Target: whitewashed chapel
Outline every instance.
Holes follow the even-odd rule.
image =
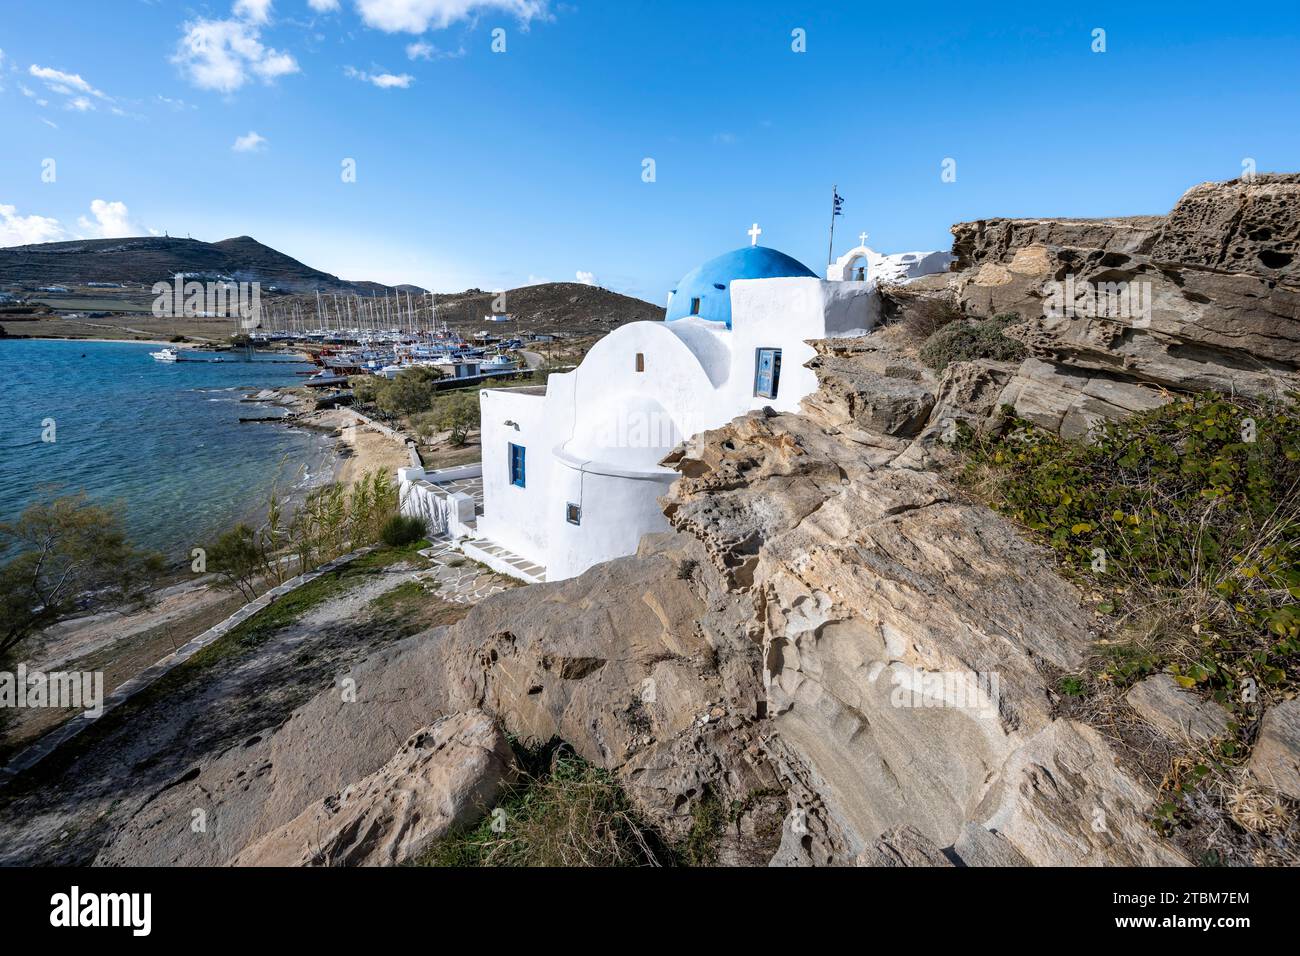
[[[688,273],[671,292],[663,321],[643,321],[621,326],[598,342],[574,371],[550,375],[546,387],[481,390],[482,460],[479,466],[426,473],[416,467],[401,471],[404,510],[425,515],[468,555],[500,571],[528,581],[569,579],[598,563],[634,552],[643,534],[668,529],[657,499],[678,475],[659,463],[680,441],[763,405],[788,412],[817,387],[816,376],[803,365],[816,354],[805,340],[866,334],[880,321],[879,282],[900,281],[945,270],[952,257],[947,252],[881,255],[862,243],[831,264],[824,280],[787,254],[756,244],[761,230],[753,226],[750,245],[708,261]]]

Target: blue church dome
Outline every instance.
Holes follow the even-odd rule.
[[[795,259],[777,250],[760,246],[748,246],[719,256],[704,263],[683,277],[674,290],[666,312],[666,321],[695,316],[705,320],[725,323],[731,329],[731,282],[738,279],[753,279],[795,277],[818,277],[811,270]]]

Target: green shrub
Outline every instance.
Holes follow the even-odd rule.
[[[1028,355],[1024,344],[1003,335],[1004,329],[1021,321],[1017,315],[1001,315],[988,319],[949,323],[930,335],[920,349],[921,361],[939,373],[953,362],[983,359],[1018,361]]]
[[[654,831],[638,818],[612,774],[589,764],[564,746],[548,745],[538,753],[515,751],[523,770],[519,781],[506,792],[497,805],[476,827],[436,842],[419,862],[425,866],[627,866],[662,865],[672,858]]]
[[[385,544],[391,547],[400,547],[414,543],[425,537],[427,533],[427,526],[425,520],[415,516],[398,514],[391,517],[383,526],[381,533],[381,538]]]
[[[349,379],[355,401],[364,405],[373,405],[389,416],[410,415],[428,411],[433,407],[437,391],[434,384],[445,377],[443,372],[431,366],[415,366],[398,372],[392,379],[372,375],[354,376]]]
[[[357,375],[349,378],[349,384],[352,390],[355,401],[359,404],[374,404],[378,395],[380,383],[384,381],[382,378],[371,375]]]
[[[1103,596],[1099,611],[1118,614],[1121,627],[1138,632],[1134,641],[1110,645],[1101,678],[1124,685],[1157,670],[1169,671],[1182,686],[1203,685],[1230,709],[1243,697],[1238,691],[1249,680],[1262,690],[1288,691],[1300,674],[1300,408],[1295,402],[1261,403],[1206,393],[1094,429],[1091,443],[1066,441],[1013,418],[1005,434],[969,438],[964,478],[992,504],[1044,538],[1070,573]]]
[[[426,442],[443,429],[438,425],[436,412],[431,411],[417,413],[409,418],[409,427],[420,439]]]

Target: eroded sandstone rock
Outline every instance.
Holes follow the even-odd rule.
[[[910,825],[937,847],[952,846],[999,787],[1009,757],[1052,723],[1052,699],[1041,666],[1076,669],[1091,639],[1078,594],[1054,573],[1046,558],[988,510],[955,500],[937,475],[868,465],[841,431],[828,431],[806,416],[753,414],[697,438],[677,459],[685,474],[664,500],[673,527],[702,539],[718,569],[735,585],[759,592],[767,711],[774,729],[765,746],[787,778],[799,778],[802,792],[815,795],[827,846],[794,853],[790,836],[782,846],[787,862],[848,862],[887,830]],[[773,504],[789,494],[798,506]]]
[[[197,766],[158,792],[108,841],[96,859],[97,865],[222,865],[260,837],[292,820],[313,804],[380,769],[409,736],[449,710],[442,680],[430,680],[439,671],[437,644],[422,637],[403,640],[355,665],[347,674],[356,694],[343,695],[340,686],[324,689],[284,722],[247,739],[243,744]]]
[[[1168,216],[1150,253],[1156,260],[1201,266],[1227,272],[1248,272],[1272,276],[1300,277],[1300,174],[1261,174],[1248,181],[1202,183],[1185,192]]]
[[[954,225],[956,262],[949,280],[958,309],[971,316],[1016,314],[1024,323],[1007,333],[1025,343],[1034,360],[1060,368],[1187,392],[1209,389],[1259,396],[1282,394],[1300,384],[1300,263],[1296,263],[1300,230],[1300,175],[1261,175],[1251,182],[1205,183],[1188,191],[1168,216],[1097,220],[995,219]],[[1040,403],[1059,408],[1069,405],[1068,399],[1049,397]]]
[[[478,710],[446,716],[412,735],[394,757],[377,771],[306,809],[293,820],[257,840],[229,861],[236,866],[397,866],[414,859],[435,840],[482,817],[514,774],[510,743],[491,718]]]

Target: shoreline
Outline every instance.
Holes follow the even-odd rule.
[[[195,575],[181,562],[166,568],[142,605],[111,608],[72,616],[33,636],[24,659],[40,668],[77,666],[109,672],[108,693],[166,653],[248,599],[219,585],[216,574]],[[311,397],[282,387],[245,392],[241,402],[273,406],[287,413],[279,418],[247,423],[251,427],[279,424],[312,432],[317,436],[306,455],[284,463],[294,475],[305,469],[309,477],[283,490],[282,505],[290,514],[313,492],[333,482],[350,486],[369,472],[382,470],[395,479],[396,469],[410,463],[405,445],[367,425],[347,408],[317,410]],[[24,718],[6,729],[0,743],[4,746],[24,745],[60,722],[58,714],[41,712]],[[244,520],[255,525],[264,522],[267,501],[249,501]]]
[[[210,343],[206,345],[193,342],[174,342],[158,339],[113,338],[59,336],[34,336],[9,334],[0,338],[0,343],[10,340],[21,341],[65,342],[99,344],[129,344],[165,346],[179,348],[209,348],[218,343]],[[4,323],[0,319],[0,326]]]
[[[200,342],[193,341],[175,342],[170,340],[154,339],[55,336],[34,336],[9,334],[0,338],[0,343],[7,341],[50,342],[60,342],[98,344],[130,344],[169,347],[181,350],[208,350],[225,348],[225,343],[220,341]],[[311,359],[301,350],[264,350],[255,350],[256,355],[298,356],[300,364],[311,365]],[[4,322],[0,318],[0,326]]]
[[[410,459],[406,444],[372,427],[349,408],[316,409],[312,399],[291,389],[281,387],[263,390],[243,400],[253,404],[266,404],[283,409],[288,413],[278,420],[248,424],[284,425],[332,434],[335,441],[334,454],[333,481],[350,486],[366,474],[381,469],[394,478],[398,469],[409,465]]]

